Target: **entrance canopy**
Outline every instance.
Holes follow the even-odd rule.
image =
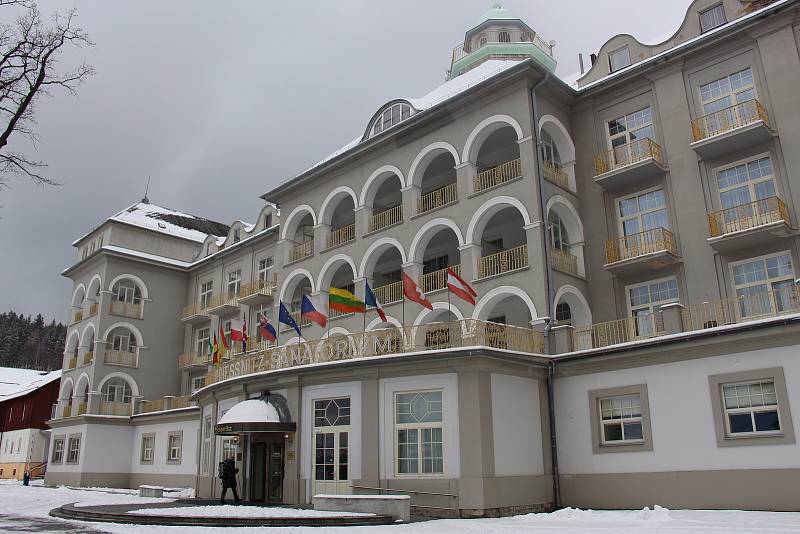
[[[215,428],[215,433],[219,435],[227,435],[243,433],[264,432],[287,432],[296,430],[296,423],[292,422],[284,398],[273,395],[266,398],[245,400],[234,405],[219,421]]]

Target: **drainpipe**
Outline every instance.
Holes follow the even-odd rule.
[[[537,90],[550,79],[550,71],[531,89],[534,137],[536,149],[536,167],[538,182],[540,215],[542,219],[542,255],[545,265],[547,317],[543,334],[544,350],[546,354],[551,354],[550,331],[552,327],[554,313],[553,306],[553,276],[548,242],[546,206],[544,199],[544,171],[542,163],[542,145],[539,133],[539,124],[540,116],[537,95]],[[560,482],[556,433],[554,401],[555,361],[551,359],[548,366],[547,390],[549,421],[554,506],[557,510],[561,507]]]

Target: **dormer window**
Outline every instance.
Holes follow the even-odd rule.
[[[273,214],[269,213],[265,215],[264,222],[264,229],[270,228],[272,225],[272,215]]]
[[[712,7],[699,13],[701,32],[705,32],[722,25],[727,22],[723,4],[720,3]]]
[[[511,37],[509,32],[507,31],[500,31],[498,37],[499,42],[504,43],[510,43],[511,41]]]
[[[211,243],[206,243],[206,248],[205,255],[208,256],[211,254]]]
[[[630,51],[628,45],[608,53],[610,72],[614,72],[630,65],[631,64]]]
[[[233,239],[234,243],[239,242],[240,240],[240,230],[239,228],[235,228],[233,234]]]
[[[376,135],[389,128],[409,118],[414,113],[410,105],[406,103],[398,103],[386,108],[376,120],[372,128],[372,135]]]

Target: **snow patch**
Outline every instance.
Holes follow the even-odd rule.
[[[128,514],[143,515],[218,518],[246,517],[251,518],[304,518],[327,517],[370,517],[376,514],[362,513],[321,511],[309,509],[302,509],[278,507],[245,506],[227,505],[209,505],[207,506],[192,506],[168,508],[146,508],[129,511]]]

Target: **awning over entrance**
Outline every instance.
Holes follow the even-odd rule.
[[[258,399],[246,400],[238,403],[228,410],[215,427],[215,433],[219,435],[259,432],[287,432],[296,430],[296,423],[292,422],[287,407],[283,398],[275,395]]]

